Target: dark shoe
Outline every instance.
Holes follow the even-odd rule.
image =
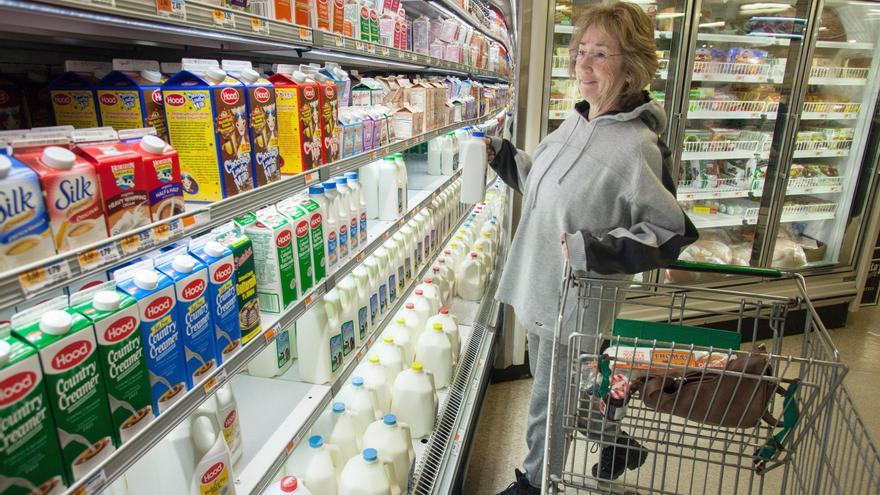
[[[517,469],[515,471],[516,481],[512,483],[503,491],[497,495],[540,495],[541,490],[531,485],[524,472]]]
[[[592,473],[594,477],[607,480],[612,480],[616,479],[622,475],[626,469],[635,469],[643,465],[647,457],[647,451],[643,449],[639,443],[634,440],[622,431],[616,440],[617,445],[611,445],[603,447],[600,456],[600,462],[592,466]]]

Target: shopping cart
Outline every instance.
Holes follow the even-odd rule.
[[[847,370],[806,293],[801,275],[746,267],[726,267],[680,262],[675,268],[791,279],[800,297],[791,298],[717,289],[574,276],[566,263],[553,349],[548,414],[542,493],[781,494],[880,494],[880,458],[842,383]],[[795,310],[806,315],[802,338],[782,339]],[[564,448],[561,465],[552,465],[555,448]],[[551,404],[562,398],[562,417]],[[596,334],[598,321],[609,327]],[[611,462],[599,465],[602,454]]]

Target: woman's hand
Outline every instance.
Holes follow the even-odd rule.
[[[492,148],[491,139],[487,137],[484,140],[486,145],[487,151],[487,161],[490,163],[494,160],[495,156],[495,151],[493,147]]]

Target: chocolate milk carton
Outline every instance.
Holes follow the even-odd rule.
[[[121,445],[145,428],[155,417],[152,407],[150,384],[143,344],[138,329],[139,325],[137,301],[116,289],[114,282],[107,282],[70,295],[73,310],[89,319],[93,326],[98,347],[98,355],[109,401],[115,445]]]
[[[182,336],[189,389],[198,384],[213,372],[218,365],[217,350],[210,306],[208,302],[208,277],[207,266],[194,257],[186,253],[186,247],[181,247],[162,254],[156,261],[156,268],[174,281],[177,304],[179,331]]]
[[[116,271],[114,275],[118,289],[137,300],[139,332],[143,344],[150,381],[153,412],[158,415],[166,410],[184,395],[188,380],[184,358],[182,331],[177,309],[174,281],[154,268],[154,260],[148,259]]]
[[[104,379],[101,371],[97,343],[91,322],[83,316],[67,308],[67,297],[60,297],[13,316],[12,323],[13,335],[26,342],[36,350],[39,355],[68,481],[74,481],[80,479],[110,456],[114,451],[112,426]]]
[[[140,154],[134,152],[127,145],[120,143],[107,143],[97,145],[77,147],[78,153],[93,165],[97,173],[106,221],[106,228],[110,237],[145,226],[152,222],[146,187],[147,177]]]
[[[250,136],[252,144],[252,155],[257,185],[259,186],[276,181],[281,178],[281,159],[279,154],[278,135],[278,121],[276,97],[274,86],[253,69],[250,62],[240,61],[222,60],[223,69],[244,84],[246,89],[246,99]]]
[[[319,68],[310,66],[301,66],[301,70],[310,78],[318,83],[321,119],[322,153],[324,163],[329,163],[339,160],[341,153],[341,129],[338,124],[339,109],[337,85],[329,76],[318,72]]]
[[[245,88],[240,82],[230,77],[219,66],[205,68],[200,74],[184,70],[171,77],[162,87],[162,91],[170,142],[179,153],[184,194],[187,201],[204,202],[213,202],[254,188],[256,184],[251,154],[252,146],[249,133]],[[183,65],[196,69],[197,65]]]
[[[49,88],[56,125],[71,125],[77,128],[91,128],[100,126],[101,122],[95,89],[99,78],[111,70],[111,65],[107,63],[97,62],[66,61],[64,73],[52,80],[49,84]]]
[[[0,75],[0,131],[9,130],[28,129],[30,125],[28,116],[27,101],[24,89],[14,80],[4,75]]]
[[[14,478],[9,478],[1,487],[2,493],[12,495],[29,495],[34,493],[60,495],[66,488],[64,467],[58,442],[45,380],[36,349],[12,335],[9,323],[0,324],[0,437],[3,441],[0,451],[0,471],[6,475],[14,473]]]
[[[231,222],[214,229],[211,233],[215,240],[232,251],[235,269],[236,290],[238,310],[238,318],[241,334],[242,346],[258,335],[261,330],[261,321],[259,303],[257,295],[257,284],[253,245],[250,239],[238,229],[235,223]]]
[[[96,93],[102,124],[120,130],[147,127],[154,128],[158,137],[166,141],[168,140],[161,86],[165,79],[160,70],[158,62],[152,61],[121,59],[114,59],[113,64],[114,70],[99,81],[96,87]]]
[[[239,312],[236,289],[235,260],[231,250],[214,240],[212,236],[208,235],[192,240],[189,247],[190,253],[204,263],[208,269],[208,300],[211,311],[218,361],[220,365],[241,349],[241,328],[239,320]]]
[[[151,216],[154,221],[163,220],[175,215],[183,213],[185,209],[179,159],[177,151],[160,138],[150,135],[145,135],[139,140],[128,144],[129,148],[140,155],[145,173],[145,187],[150,207]]]
[[[234,219],[238,226],[253,243],[254,257],[257,274],[257,293],[261,311],[272,313],[279,313],[297,300],[297,293],[293,241],[293,230],[290,222],[273,207],[268,207]]]
[[[13,157],[0,154],[0,271],[11,270],[52,256],[56,253],[38,176],[28,167]]]

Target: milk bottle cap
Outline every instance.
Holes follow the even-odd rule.
[[[323,182],[323,186],[325,190],[335,190],[337,187],[336,182],[331,180],[332,181],[329,181]]]
[[[166,143],[161,138],[151,135],[147,135],[142,138],[140,145],[141,149],[153,154],[163,154],[166,147]]]
[[[390,414],[384,414],[383,420],[384,424],[389,426],[393,426],[397,424],[397,419],[396,415],[388,413]]]
[[[380,362],[379,358],[377,355],[373,354],[368,357],[368,362],[375,364],[379,364]]]
[[[212,257],[217,258],[224,256],[226,253],[226,249],[223,245],[216,241],[210,241],[205,244],[204,248],[204,252],[208,255]]]
[[[391,155],[384,157],[385,162],[386,161],[391,161],[393,162],[395,158]]]
[[[405,325],[405,319],[403,318],[397,318],[395,321],[396,323],[401,325]]]
[[[392,337],[388,336],[383,339],[383,342],[392,344],[394,343],[394,339]]]
[[[441,314],[445,314],[443,315],[449,314],[449,311],[447,307],[444,307],[439,310],[440,315]]]
[[[485,133],[481,131],[476,131],[472,133],[472,137],[477,138],[481,138],[485,137]]]
[[[475,247],[475,250],[480,252],[483,251],[483,246],[481,245],[479,245]]]
[[[424,283],[427,284],[432,284],[432,278],[428,277],[425,277],[423,280]]]
[[[11,346],[8,342],[4,340],[0,340],[0,365],[4,365],[8,362],[11,355]]]
[[[280,483],[281,493],[293,493],[297,490],[298,484],[298,479],[292,476],[287,476],[282,478]]]
[[[362,387],[364,384],[364,380],[363,378],[358,376],[359,377],[354,377],[351,382],[354,387]]]
[[[406,303],[405,306],[406,309],[414,309],[414,303]]]
[[[72,316],[67,312],[55,309],[57,310],[50,310],[43,314],[40,320],[39,327],[40,331],[52,335],[62,335],[68,332],[72,325]]]
[[[175,271],[182,273],[188,273],[192,272],[195,268],[196,262],[194,258],[188,255],[179,255],[174,258],[172,262],[172,266]]]
[[[437,331],[443,331],[443,327],[441,323],[434,323],[433,325],[433,329]]]
[[[376,461],[378,456],[377,454],[377,450],[373,448],[368,448],[363,451],[363,459],[368,462],[374,462]]]
[[[142,269],[134,273],[134,282],[137,287],[144,290],[153,290],[158,286],[159,276],[155,271],[147,269]]]
[[[470,257],[473,259],[476,259],[480,256],[479,255],[476,251],[473,251],[470,253]]]
[[[424,294],[424,293],[421,289],[417,289],[415,292],[415,295],[419,296],[423,296]]]
[[[340,402],[335,402],[332,407],[332,411],[335,413],[341,413],[345,412],[346,408],[344,403]]]
[[[344,185],[348,182],[347,178],[343,177],[338,177],[333,180],[337,183],[335,184],[340,184]]]
[[[418,361],[414,361],[411,366],[411,369],[416,372],[422,372],[423,368],[423,364],[422,363]]]
[[[309,438],[308,443],[310,447],[316,449],[322,447],[324,443],[323,438],[321,435],[314,435]]]
[[[114,291],[99,291],[93,295],[93,304],[94,308],[103,311],[113,311],[117,309],[121,302],[121,295]]]
[[[226,72],[221,69],[217,67],[211,67],[206,71],[205,76],[208,81],[216,84],[220,84],[225,80],[226,76]]]
[[[11,169],[12,165],[11,160],[7,157],[3,155],[0,155],[0,178],[5,178],[8,174]]]
[[[321,185],[310,185],[308,193],[311,195],[316,195],[323,194],[324,190],[323,186]]]
[[[357,172],[347,172],[346,174],[345,172],[345,177],[350,180],[357,180],[359,177]]]
[[[75,155],[70,150],[55,146],[51,146],[44,149],[42,156],[42,162],[51,168],[65,170],[72,168],[75,163]]]
[[[155,83],[161,83],[162,79],[162,75],[161,72],[153,70],[145,69],[140,72],[140,75],[144,80]]]
[[[260,76],[258,72],[252,69],[244,69],[239,73],[240,77],[248,83],[252,84],[258,80]]]

